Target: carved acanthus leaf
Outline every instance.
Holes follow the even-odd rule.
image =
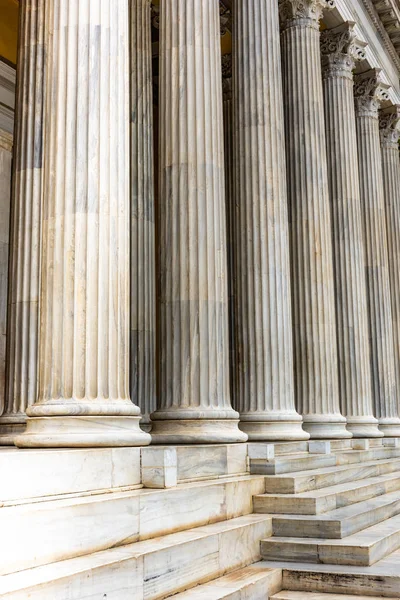
[[[382,110],[380,114],[380,132],[382,145],[390,146],[397,150],[400,137],[400,104],[386,109]]]
[[[324,10],[328,10],[335,7],[335,0],[279,0],[279,8],[280,18],[282,23],[296,19],[306,19],[316,21],[318,22],[321,18]]]
[[[381,79],[379,70],[375,69],[367,73],[356,75],[354,79],[354,93],[358,114],[365,116],[378,117],[378,111],[382,103],[389,100],[389,95],[386,87],[383,83]]]

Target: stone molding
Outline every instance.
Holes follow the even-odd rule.
[[[319,22],[322,17],[324,10],[330,10],[334,8],[336,4],[335,0],[279,0],[279,12],[281,24],[284,29],[293,25],[293,20],[298,25],[310,26],[311,22],[314,27],[319,27]]]
[[[1,148],[7,151],[11,152],[13,147],[13,135],[7,131],[0,129],[0,148]]]
[[[371,69],[371,70],[361,74],[356,75],[354,78],[354,91],[357,116],[364,116],[378,119],[378,112],[382,102],[389,100],[388,86],[382,82],[380,72],[381,74],[381,69]]]
[[[380,137],[382,146],[391,147],[397,149],[400,138],[400,105],[396,105],[382,110],[380,114]]]

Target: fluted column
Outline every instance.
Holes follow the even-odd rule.
[[[356,116],[362,215],[365,249],[365,267],[369,316],[369,326],[372,378],[375,414],[379,421],[379,425],[385,436],[400,436],[400,420],[398,416],[395,374],[395,362],[389,276],[387,233],[385,219],[385,210],[379,130],[378,110],[382,100],[388,97],[386,91],[380,82],[379,70],[374,69],[355,77],[355,86]]]
[[[382,163],[385,207],[388,247],[389,274],[390,278],[391,298],[394,344],[395,368],[397,391],[398,412],[400,416],[400,160],[399,149],[400,127],[400,105],[382,109],[380,116],[380,124]]]
[[[44,41],[47,57],[44,127],[46,132],[43,157],[42,270],[40,301],[39,393],[37,402],[27,410],[28,419],[26,432],[16,438],[15,443],[20,447],[125,446],[149,443],[151,437],[139,428],[139,409],[129,398],[129,117],[128,0],[77,0],[65,3],[54,0],[47,0]]]
[[[0,419],[0,444],[13,444],[15,435],[24,430],[26,419],[26,409],[36,401],[37,395],[38,331],[42,194],[43,140],[43,126],[44,48],[44,20],[45,0],[21,0],[19,11],[19,45],[17,75],[16,118],[13,170],[13,200],[11,206],[11,228],[9,272],[7,359],[7,373],[4,414]]]
[[[238,429],[238,414],[231,408],[229,388],[228,306],[222,99],[222,89],[219,11],[219,2],[212,0],[164,0],[161,4],[160,73],[160,148],[159,273],[159,321],[160,325],[158,410],[151,416],[154,421],[152,435],[155,443],[174,442],[232,442],[246,440],[247,436]]]
[[[8,279],[9,235],[9,220],[11,200],[11,176],[12,164],[13,136],[0,128],[0,415],[8,408],[5,402],[5,380],[7,328],[7,301]],[[3,429],[0,424],[0,446],[5,443],[13,443],[8,441],[11,436],[4,433]],[[2,419],[0,416],[0,423]]]
[[[331,205],[334,257],[334,270],[336,286],[336,302],[340,400],[342,412],[347,419],[347,429],[352,432],[354,437],[380,437],[384,434],[378,430],[378,422],[373,413],[368,326],[367,298],[364,267],[364,251],[361,213],[356,130],[353,88],[353,72],[356,60],[365,58],[365,51],[356,42],[353,22],[321,33],[321,44],[328,166],[328,174]]]
[[[284,121],[283,117],[278,4],[269,0],[236,0],[234,7],[234,159],[236,214],[235,266],[237,273],[237,306],[236,325],[237,345],[236,362],[238,371],[236,408],[240,411],[240,427],[253,440],[294,440],[309,439],[309,434],[302,430],[302,417],[295,411],[294,392],[292,330],[290,283],[289,239],[287,217],[287,193],[285,177]]]
[[[130,0],[130,20],[131,112],[131,241],[130,334],[130,392],[132,400],[140,407],[142,415],[141,425],[146,431],[151,428],[150,415],[156,408],[155,339],[155,241],[154,194],[152,70],[151,13],[151,0]]]
[[[339,399],[334,284],[330,211],[329,203],[323,97],[321,68],[319,22],[324,8],[328,8],[335,3],[327,0],[280,0],[279,4],[282,24],[282,35],[284,98],[289,206],[289,223],[291,240],[292,294],[294,331],[295,378],[297,409],[303,414],[304,422],[303,427],[315,438],[340,438],[352,436],[346,429],[346,420],[340,413]]]
[[[236,378],[237,370],[235,358],[236,337],[235,334],[235,317],[236,313],[235,304],[235,275],[234,260],[235,262],[234,250],[236,241],[235,224],[235,211],[236,203],[234,193],[233,135],[232,78],[232,54],[227,54],[222,57],[223,113],[224,135],[224,157],[225,179],[225,202],[227,249],[227,262],[228,266],[227,273],[229,308],[229,349],[230,387],[232,404],[236,410]]]

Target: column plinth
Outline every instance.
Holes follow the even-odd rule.
[[[387,436],[400,436],[400,420],[398,414],[395,374],[395,361],[390,291],[387,234],[385,219],[385,209],[378,113],[382,101],[388,99],[387,91],[380,81],[379,70],[374,69],[355,77],[355,96],[361,202],[365,250],[365,267],[369,322],[372,380],[375,415],[378,419],[380,430]]]
[[[46,0],[44,44],[46,48],[46,95],[44,113],[45,138],[43,163],[42,262],[40,301],[39,393],[37,402],[27,409],[27,430],[15,439],[16,445],[22,447],[61,447],[132,446],[150,443],[150,436],[139,428],[140,410],[130,401],[128,380],[129,366],[129,116],[128,0],[76,0],[72,4]]]
[[[400,104],[381,110],[380,117],[380,130],[384,193],[388,247],[389,274],[390,280],[392,316],[394,343],[398,412],[400,416],[400,296],[399,292],[400,288],[400,162],[399,149],[400,127]]]
[[[237,388],[235,392],[236,408],[240,414],[240,428],[248,434],[250,440],[309,440],[309,433],[302,430],[302,417],[295,411],[294,392],[290,268],[283,110],[278,4],[269,0],[236,0],[234,8],[234,150],[235,248],[236,294],[236,342]]]
[[[131,108],[130,112],[131,126],[131,228],[130,243],[131,278],[130,301],[130,394],[132,401],[138,405],[142,413],[141,427],[146,430],[151,430],[150,414],[156,409],[156,369],[155,365],[156,335],[155,258],[154,164],[153,149],[153,109],[152,76],[151,7],[151,0],[130,0],[130,54]]]
[[[336,294],[337,337],[338,341],[340,402],[343,415],[347,418],[347,429],[356,437],[382,437],[383,433],[378,429],[378,422],[373,413],[368,326],[368,313],[364,266],[364,253],[361,212],[356,130],[353,90],[353,72],[356,60],[366,58],[362,47],[357,44],[354,32],[354,23],[348,23],[321,33],[321,45],[329,185],[331,206]]]
[[[6,361],[7,369],[4,412],[0,419],[0,445],[13,445],[15,436],[25,429],[27,408],[37,400],[38,329],[41,235],[43,142],[43,93],[45,66],[44,59],[44,0],[21,0],[19,12],[19,39],[16,106],[12,195],[11,211],[9,277],[7,355]]]
[[[162,0],[160,19],[160,136],[159,277],[158,285],[160,338],[159,343],[159,372],[158,409],[153,415],[152,441],[156,443],[209,443],[245,441],[248,437],[238,428],[239,416],[230,405],[229,380],[228,303],[222,98],[219,3],[200,0]]]
[[[323,0],[280,0],[279,5],[281,19],[283,64],[284,99],[289,207],[289,222],[291,253],[293,319],[294,340],[296,407],[303,416],[303,427],[314,438],[348,438],[352,435],[346,428],[346,419],[341,415],[339,400],[334,281],[330,214],[320,50],[319,21],[325,8],[334,7],[334,2]]]

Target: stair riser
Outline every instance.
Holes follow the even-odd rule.
[[[260,460],[250,460],[250,470],[251,474],[257,474],[274,475],[286,473],[291,473],[299,471],[316,469],[325,467],[336,466],[336,457],[333,455],[310,455],[306,457],[294,459],[279,457],[273,462],[268,462]]]
[[[216,483],[199,487],[187,487],[133,495],[128,493],[120,495],[107,494],[104,498],[96,497],[69,503],[56,501],[40,505],[34,505],[28,510],[24,507],[3,508],[0,517],[0,527],[2,543],[8,549],[0,565],[0,575],[83,555],[134,542],[233,518],[252,513],[252,496],[264,490],[263,477],[237,481]]]
[[[400,583],[400,576],[376,576],[364,574],[326,573],[298,570],[292,571],[284,568],[283,573],[283,588],[300,591],[309,591],[329,593],[363,595],[376,595],[387,598],[392,598],[399,595]]]
[[[295,495],[287,497],[275,496],[273,495],[254,497],[254,508],[255,512],[264,514],[319,515],[336,509],[341,508],[388,493],[399,490],[400,488],[400,477],[381,482],[373,483],[350,490],[326,495],[327,496],[316,498],[307,498],[299,497]]]
[[[400,456],[400,448],[392,448],[394,449],[386,448],[375,448],[375,449],[364,451],[357,451],[345,452],[336,454],[337,465],[343,465],[352,464],[369,461],[386,459],[391,458],[396,458]]]
[[[160,600],[178,592],[204,582],[212,580],[234,570],[256,562],[260,557],[259,539],[271,534],[270,520],[263,521],[196,538],[164,549],[154,543],[146,554],[136,555],[133,549],[129,552],[123,548],[116,550],[114,560],[101,567],[91,568],[89,559],[87,570],[82,570],[77,574],[66,576],[61,579],[56,579],[45,585],[38,585],[5,595],[0,595],[1,600],[24,600],[28,597],[32,600],[52,600],[59,598],[65,600],[75,600],[104,598],[109,588],[108,600],[121,600],[145,598],[147,600]]]
[[[319,563],[337,565],[362,566],[368,566],[372,565],[400,547],[400,530],[369,547],[343,546],[342,547],[326,545],[319,545],[315,543],[308,543],[301,544],[290,542],[274,542],[271,540],[263,540],[261,543],[261,554],[264,560],[270,560],[296,562]]]
[[[392,504],[378,507],[370,511],[347,519],[342,521],[313,520],[273,519],[273,535],[280,537],[301,537],[306,538],[339,539],[344,538],[399,514],[400,514],[400,501],[396,501]]]
[[[318,474],[303,477],[299,476],[276,477],[265,477],[266,492],[270,493],[289,494],[295,494],[319,489],[343,483],[393,473],[400,469],[400,460],[390,463],[384,463],[365,466],[361,465],[354,467],[351,466],[347,469],[334,473],[330,473],[318,475]]]

